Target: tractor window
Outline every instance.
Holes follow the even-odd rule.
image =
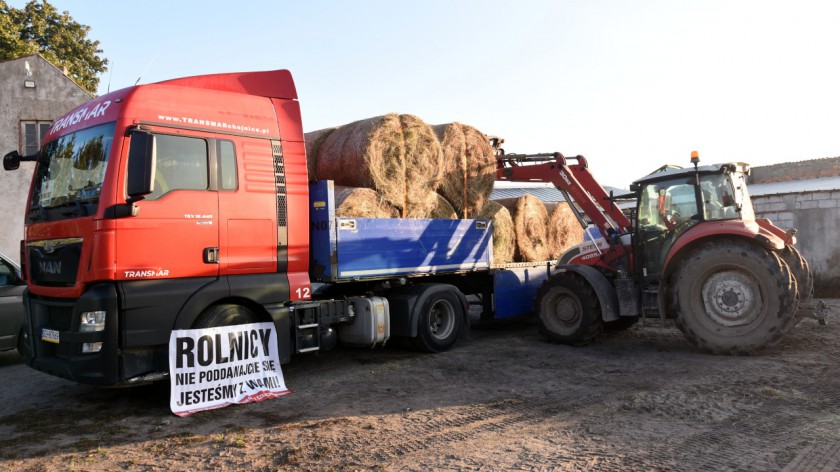
[[[208,154],[206,141],[202,139],[167,135],[155,135],[156,164],[154,190],[146,199],[155,200],[172,191],[179,190],[203,190],[208,188]]]

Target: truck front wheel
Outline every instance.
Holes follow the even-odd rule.
[[[714,353],[745,354],[777,344],[793,325],[797,305],[797,290],[788,267],[775,253],[748,242],[733,240],[721,240],[708,243],[696,249],[682,262],[675,275],[672,292],[672,304],[676,317],[676,325],[691,342],[702,349]]]
[[[455,345],[464,327],[464,315],[461,303],[457,295],[449,290],[442,290],[431,294],[426,298],[418,320],[418,334],[412,341],[417,349],[434,353],[446,351]]]
[[[596,294],[591,286],[580,278],[570,273],[557,273],[545,281],[537,292],[535,304],[539,331],[552,342],[576,345],[583,345],[590,342],[601,333],[603,326],[601,314],[601,308]]]
[[[228,326],[255,323],[258,321],[253,312],[244,306],[232,304],[222,304],[213,306],[204,311],[199,317],[194,324],[194,328],[198,329]]]

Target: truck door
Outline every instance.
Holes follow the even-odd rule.
[[[204,137],[155,133],[156,160],[153,192],[144,199],[136,203],[138,211],[136,216],[118,219],[116,262],[117,278],[123,280],[214,277],[219,275],[218,254],[219,239],[218,216],[218,192],[214,190],[215,180],[210,158],[212,140]]]

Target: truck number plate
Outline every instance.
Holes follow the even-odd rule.
[[[42,328],[41,333],[41,340],[47,342],[59,344],[59,331],[51,329]]]

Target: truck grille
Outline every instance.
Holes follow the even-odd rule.
[[[29,270],[32,283],[43,286],[57,286],[62,287],[73,286],[76,282],[82,245],[82,238],[69,238],[71,239],[49,240],[37,241],[27,244],[29,260]]]

